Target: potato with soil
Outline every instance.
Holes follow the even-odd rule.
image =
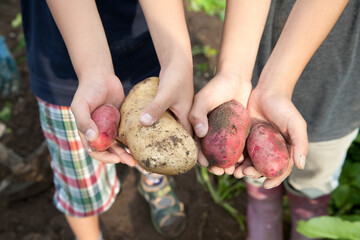
[[[246,109],[239,102],[232,100],[221,105],[214,109],[208,116],[209,128],[207,135],[201,139],[201,148],[210,165],[222,168],[227,168],[236,164],[241,156],[245,146],[246,139],[249,133],[251,123],[249,115]]]
[[[173,116],[171,112],[167,111],[151,126],[146,127],[141,125],[139,118],[143,110],[149,105],[156,95],[159,83],[158,77],[150,77],[134,86],[125,99],[120,110],[121,118],[119,130],[118,139],[121,143],[128,147],[137,164],[149,172],[167,175],[172,175],[181,174],[187,172],[196,164],[197,160],[198,152],[196,144],[193,138]]]
[[[290,159],[288,149],[284,138],[278,129],[269,123],[262,121],[257,121],[252,127],[249,136],[247,140],[247,150],[250,158],[256,170],[266,177],[272,179],[281,176],[286,170],[288,168]]]
[[[98,138],[93,141],[88,141],[89,147],[94,151],[104,151],[110,147],[115,141],[117,134],[120,119],[120,115],[119,110],[112,105],[108,104],[104,104],[93,111],[91,115],[92,120],[94,121],[98,129],[99,133]]]

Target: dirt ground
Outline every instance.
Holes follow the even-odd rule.
[[[27,240],[43,240],[74,239],[71,231],[66,222],[64,216],[52,205],[52,196],[54,189],[52,185],[51,176],[42,179],[40,186],[14,198],[7,202],[0,205],[0,240],[22,239]],[[185,174],[175,177],[176,191],[180,199],[185,203],[188,220],[186,231],[177,239],[181,240],[200,239],[212,240],[223,239],[245,239],[244,234],[240,229],[236,221],[222,208],[213,202],[209,193],[197,182],[195,171],[191,171]],[[141,240],[148,239],[164,239],[156,233],[150,222],[150,214],[148,206],[137,192],[136,185],[139,175],[137,171],[126,166],[118,165],[118,174],[122,184],[121,191],[111,209],[101,216],[102,229],[107,239],[137,239]],[[6,101],[13,102],[13,111],[11,121],[6,125],[14,131],[0,138],[1,142],[19,156],[29,161],[36,161],[41,168],[47,168],[49,159],[49,155],[46,149],[33,159],[28,158],[41,144],[44,140],[39,122],[36,100],[29,89],[28,84],[28,72],[25,60],[18,65],[22,80],[19,94],[5,99],[0,97],[0,110]],[[209,45],[213,48],[219,49],[222,22],[216,16],[212,17],[199,13],[187,12],[188,25],[193,46],[198,45]],[[9,47],[17,59],[25,54],[24,50],[14,51],[21,29],[15,29],[9,25],[19,11],[19,1],[13,0],[1,0],[0,5],[0,35],[5,36]],[[197,91],[210,79],[212,70],[215,65],[216,57],[208,59],[201,54],[194,57],[194,65],[204,62],[208,63],[209,69],[203,73],[195,76],[195,86]],[[246,196],[242,195],[229,202],[239,208],[240,212],[245,213]]]

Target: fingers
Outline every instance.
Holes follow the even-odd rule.
[[[246,176],[243,172],[245,169],[252,166],[252,164],[249,158],[245,158],[241,163],[236,165],[236,168],[233,174],[234,176],[234,177],[239,179],[245,176]]]
[[[290,174],[292,170],[294,164],[293,160],[290,160],[289,163],[289,165],[286,171],[280,177],[272,179],[266,179],[263,184],[263,187],[267,189],[270,189],[279,186]]]
[[[292,158],[294,159],[295,166],[299,169],[304,169],[309,146],[308,145],[307,126],[306,122],[301,116],[299,112],[299,116],[290,121],[288,130],[293,150],[292,152],[293,152]]]
[[[202,138],[207,134],[208,130],[208,120],[207,115],[212,109],[211,110],[211,105],[205,100],[208,98],[204,98],[199,95],[195,95],[194,102],[191,110],[189,116],[189,120],[193,127],[196,135],[200,138]]]
[[[125,164],[131,167],[135,167],[137,163],[136,162],[132,155],[128,153],[125,149],[115,144],[109,148],[109,152],[116,155],[121,163]]]
[[[223,168],[220,168],[215,166],[211,166],[207,168],[209,169],[208,170],[212,173],[219,176],[219,175],[223,175],[225,172]]]
[[[91,112],[87,103],[83,101],[77,100],[75,96],[73,101],[71,105],[71,110],[75,118],[76,123],[78,130],[84,137],[87,141],[95,141],[98,136],[98,129],[96,125],[92,119],[91,118]]]
[[[207,167],[209,166],[209,162],[208,161],[201,150],[200,144],[198,139],[196,138],[195,138],[198,148],[198,161],[199,165],[203,167]]]
[[[167,96],[158,92],[158,93],[153,100],[145,109],[142,113],[140,117],[140,123],[144,126],[150,126],[156,122],[165,111],[169,108],[171,103],[169,101]]]
[[[233,175],[233,174],[235,170],[235,165],[228,168],[226,168],[225,167],[224,172],[229,175]]]
[[[89,152],[89,155],[94,159],[104,163],[111,164],[122,163],[127,165],[131,167],[135,167],[136,166],[136,162],[132,156],[128,153],[127,153],[125,149],[121,147],[116,144],[113,144],[108,150],[100,152],[92,151]]]

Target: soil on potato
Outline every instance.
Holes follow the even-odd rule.
[[[63,239],[74,239],[71,231],[66,222],[64,217],[54,206],[52,202],[53,186],[49,187],[39,193],[0,206],[0,239],[9,240],[15,239],[38,240],[48,239],[52,240]],[[219,240],[224,239],[245,239],[245,235],[235,220],[221,207],[214,203],[209,193],[197,182],[195,170],[175,177],[176,189],[179,198],[185,203],[188,223],[185,231],[178,239],[188,240],[193,239]],[[136,170],[122,165],[118,165],[118,175],[121,181],[121,191],[112,207],[100,217],[103,232],[107,239],[165,239],[156,233],[150,222],[150,212],[147,204],[137,192],[136,187],[139,174]],[[6,124],[13,132],[2,137],[1,142],[20,156],[26,158],[44,141],[40,126],[36,99],[29,89],[26,59],[18,64],[19,71],[22,79],[20,92],[15,96],[7,98],[0,98],[0,110],[7,100],[13,104],[11,121]],[[198,45],[209,45],[213,48],[219,49],[222,23],[216,16],[211,17],[206,15],[187,11],[187,20],[193,46]],[[6,37],[7,44],[16,59],[21,59],[25,54],[24,48],[19,51],[15,50],[22,28],[12,28],[11,23],[20,9],[18,0],[1,0],[0,5],[0,34]],[[195,67],[195,87],[197,91],[210,79],[217,57],[207,58],[202,55],[196,55],[194,59],[194,65],[206,62],[209,67],[206,71],[198,73]],[[245,213],[246,195],[242,195],[234,199],[230,203],[237,207],[241,213]],[[48,157],[47,153],[44,157],[44,163]]]

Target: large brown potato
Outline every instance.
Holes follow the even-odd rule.
[[[183,127],[180,123],[176,121],[171,112],[167,111],[162,115],[156,123],[149,127],[145,127],[140,124],[139,117],[144,108],[150,104],[157,92],[159,81],[158,77],[152,77],[144,80],[133,87],[123,103],[120,110],[121,119],[119,129],[118,140],[128,148],[136,161],[141,167],[150,172],[167,175],[173,175],[185,173],[189,170],[196,164],[198,152],[196,144],[192,137]]]

